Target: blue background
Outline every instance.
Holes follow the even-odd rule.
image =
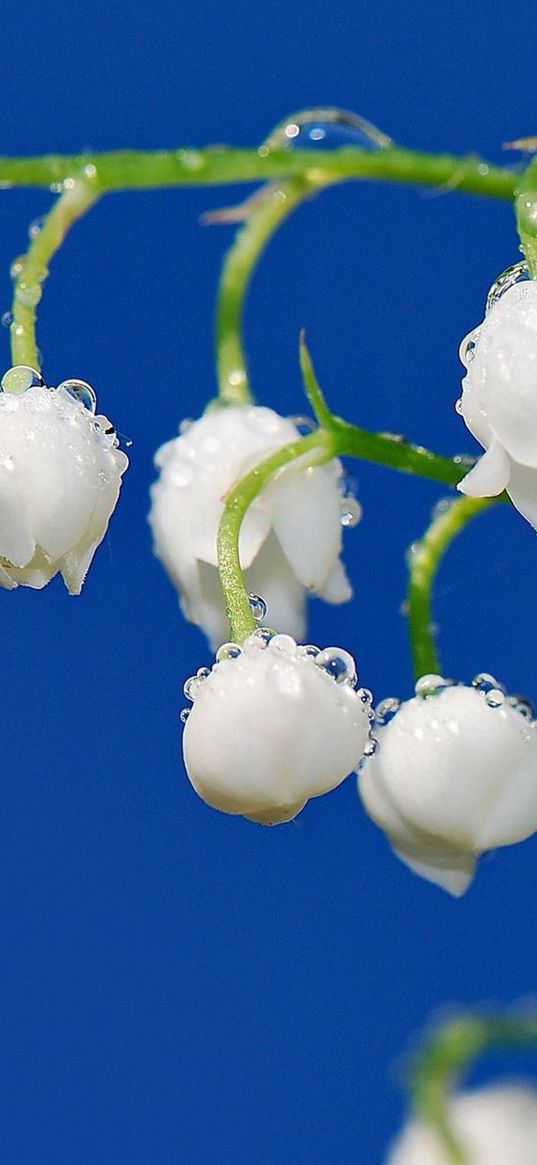
[[[400,1057],[431,1012],[447,1003],[509,1002],[535,991],[536,839],[486,860],[470,893],[458,902],[409,874],[358,807],[353,780],[308,807],[295,824],[268,831],[219,815],[198,802],[181,769],[179,712],[183,679],[210,659],[201,633],[181,621],[172,589],[153,556],[146,519],[154,449],[175,434],[180,417],[198,415],[213,392],[212,317],[219,266],[233,229],[199,226],[202,211],[240,199],[245,188],[115,194],[76,228],[54,265],[40,313],[39,332],[49,383],[79,375],[96,385],[100,406],[134,444],[120,505],[80,599],[69,598],[58,580],[45,591],[2,593],[2,803],[0,811],[2,1066],[0,1156],[8,1165],[86,1162],[167,1165],[379,1164],[404,1112]],[[6,7],[2,17],[2,153],[229,143],[255,146],[285,113],[320,101],[356,110],[407,146],[504,158],[500,143],[536,131],[534,5],[479,0],[282,3],[64,2]],[[510,206],[448,193],[348,184],[311,201],[280,231],[255,278],[245,323],[257,398],[286,413],[304,412],[297,362],[297,332],[305,324],[321,381],[334,407],[364,425],[400,432],[447,453],[475,450],[453,407],[460,382],[457,343],[480,320],[488,286],[518,255]],[[436,607],[446,672],[467,680],[482,669],[496,673],[514,690],[537,695],[534,636],[535,533],[503,508],[483,519],[454,546],[439,580]],[[350,648],[377,697],[411,694],[412,681],[404,622],[405,548],[424,528],[439,488],[373,467],[355,466],[366,517],[345,539],[357,599],[346,608],[311,607],[310,640]],[[10,307],[9,262],[25,247],[27,224],[51,204],[45,191],[1,193],[0,307]],[[10,361],[5,333],[1,363]]]

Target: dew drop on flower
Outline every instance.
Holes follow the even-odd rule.
[[[191,709],[187,708],[181,710],[179,717],[181,723],[185,724],[190,714]]]
[[[241,648],[238,644],[231,642],[227,642],[220,646],[216,653],[216,662],[220,663],[226,660],[236,658],[241,655]]]
[[[271,650],[276,650],[285,655],[290,656],[295,656],[297,653],[297,646],[296,642],[292,636],[285,634],[277,634],[270,638],[270,646]]]
[[[516,694],[509,697],[508,702],[519,714],[529,721],[535,719],[535,707],[528,697]]]
[[[379,703],[376,709],[376,717],[379,724],[385,725],[390,721],[400,708],[401,702],[397,697],[388,697]]]
[[[362,516],[362,508],[359,502],[353,496],[349,496],[342,499],[340,519],[342,526],[349,528],[356,526],[359,522]]]
[[[371,705],[373,701],[373,694],[370,689],[363,687],[358,689],[357,693],[362,703]]]
[[[336,648],[326,648],[315,657],[315,664],[333,678],[338,685],[344,683],[354,686],[357,681],[357,675],[355,665],[353,658],[349,653],[342,649]]]
[[[503,705],[505,701],[505,694],[499,688],[492,688],[486,693],[485,698],[487,705],[492,708],[497,708]]]
[[[453,686],[453,681],[446,679],[440,675],[434,674],[428,674],[419,678],[415,685],[415,695],[422,698],[436,694],[442,689]]]
[[[374,755],[378,752],[379,748],[379,743],[377,739],[371,736],[366,742],[363,749],[363,753],[365,757],[369,757]]]
[[[318,426],[312,418],[305,416],[291,416],[289,419],[302,436],[307,436],[316,431]]]
[[[19,256],[11,262],[10,271],[10,276],[13,281],[17,280],[22,273],[24,266],[24,256]]]
[[[3,327],[9,328],[13,322],[13,314],[11,311],[7,311],[2,314],[1,321]]]
[[[39,372],[29,366],[19,365],[8,370],[4,375],[0,383],[1,391],[9,393],[18,393],[23,392],[32,387],[44,387],[44,381]]]
[[[87,382],[74,378],[63,381],[57,388],[64,389],[71,396],[82,404],[90,413],[95,413],[97,402],[96,392]]]
[[[484,692],[486,694],[493,690],[499,690],[504,696],[506,693],[506,689],[495,677],[488,673],[479,673],[472,681],[472,685],[476,690]]]
[[[266,627],[257,628],[250,639],[257,641],[263,648],[267,646],[271,640],[275,637],[277,633],[274,629]]]
[[[249,601],[253,616],[257,623],[265,618],[267,611],[267,605],[264,599],[256,594],[250,593],[249,596]]]
[[[303,656],[317,657],[321,653],[321,649],[317,646],[313,644],[308,644],[304,645],[301,645],[298,650],[298,653]]]
[[[486,302],[485,314],[488,314],[493,306],[503,295],[508,289],[518,282],[529,279],[529,273],[527,265],[525,261],[520,261],[508,268],[500,274],[491,287],[488,294]]]

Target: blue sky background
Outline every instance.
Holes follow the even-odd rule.
[[[73,233],[54,265],[40,315],[40,338],[50,383],[78,375],[95,384],[101,407],[134,444],[120,506],[80,599],[69,598],[58,581],[43,592],[2,593],[2,768],[0,822],[2,1061],[0,1156],[7,1165],[135,1164],[140,1165],[379,1165],[404,1112],[400,1057],[431,1012],[449,1003],[510,1002],[535,991],[537,840],[486,859],[468,896],[458,902],[409,874],[358,808],[353,780],[309,806],[296,823],[269,831],[217,814],[198,801],[181,770],[178,714],[183,680],[209,658],[202,635],[181,621],[172,589],[152,555],[146,516],[154,450],[214,395],[212,317],[219,266],[233,231],[199,226],[202,211],[241,198],[239,188],[110,195]],[[503,158],[501,142],[537,131],[534,4],[472,1],[285,3],[69,2],[29,2],[2,13],[2,150],[5,154],[230,143],[255,146],[288,111],[322,102],[346,107],[366,116],[404,145]],[[313,200],[281,230],[255,279],[247,313],[247,343],[257,398],[285,413],[304,412],[296,354],[299,328],[306,325],[319,376],[335,409],[366,426],[398,431],[443,452],[475,451],[453,406],[459,390],[458,342],[480,319],[488,286],[518,255],[510,206],[456,195],[348,184]],[[512,689],[537,696],[534,634],[536,534],[504,508],[483,519],[453,548],[439,581],[436,609],[447,672],[468,681],[479,669],[497,673]],[[311,607],[310,640],[343,645],[357,654],[362,679],[378,696],[411,694],[412,679],[401,605],[405,590],[404,549],[425,527],[439,488],[372,467],[354,465],[366,517],[345,539],[357,598],[349,608]],[[9,262],[25,247],[27,225],[51,203],[44,192],[1,193],[0,307],[10,307]]]

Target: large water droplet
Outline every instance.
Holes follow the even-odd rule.
[[[529,272],[525,259],[511,266],[501,273],[490,288],[486,302],[485,314],[488,314],[494,305],[508,289],[518,282],[529,279]]]
[[[216,653],[216,661],[217,663],[236,658],[241,655],[241,647],[237,644],[233,642],[227,642],[219,647]]]
[[[351,112],[331,107],[299,111],[278,126],[266,141],[265,146],[268,150],[296,146],[302,149],[339,149],[349,145],[376,152],[380,150],[392,148],[394,143],[391,138],[367,120]]]
[[[497,688],[492,688],[486,693],[485,698],[487,705],[492,708],[497,708],[502,706],[505,701],[505,693]]]
[[[86,382],[76,378],[63,381],[58,387],[58,389],[63,389],[77,401],[81,403],[88,411],[94,414],[97,406],[97,397],[93,388]]]
[[[340,520],[342,525],[346,528],[354,527],[360,522],[363,512],[362,507],[355,497],[349,496],[343,498],[341,504],[341,509]]]
[[[257,623],[258,622],[262,621],[265,617],[267,613],[267,604],[263,598],[253,593],[249,593],[249,601],[253,616]]]
[[[428,674],[419,678],[415,685],[415,695],[422,698],[437,694],[446,688],[454,686],[454,681],[445,678],[437,674]]]
[[[28,366],[21,365],[10,368],[3,376],[0,385],[2,391],[8,393],[21,393],[33,387],[44,387],[44,381],[40,373],[36,370]]]
[[[376,719],[380,725],[386,725],[395,716],[401,705],[400,699],[396,697],[388,697],[379,703],[376,709]]]
[[[296,642],[292,636],[285,634],[277,634],[270,638],[269,645],[271,650],[277,651],[284,655],[294,657],[297,653],[297,646]]]
[[[354,687],[357,682],[357,675],[355,663],[353,657],[346,650],[335,647],[329,647],[320,652],[314,659],[315,664],[321,669],[325,671],[338,684],[347,684]]]
[[[479,673],[472,681],[472,687],[486,694],[491,692],[497,690],[505,696],[506,694],[506,689],[494,676],[489,673]]]

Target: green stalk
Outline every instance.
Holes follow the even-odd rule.
[[[426,531],[422,539],[411,547],[409,554],[408,623],[414,669],[416,679],[429,674],[442,674],[440,661],[436,645],[435,630],[432,613],[432,592],[437,573],[443,557],[454,539],[471,520],[498,502],[499,498],[477,498],[464,497],[450,502],[447,508],[436,517]]]
[[[12,359],[14,365],[27,365],[40,372],[40,361],[36,337],[36,311],[42,295],[42,285],[49,273],[49,263],[61,245],[69,229],[97,200],[100,194],[85,180],[71,178],[66,181],[64,190],[32,238],[30,246],[26,254],[16,261],[12,321],[10,328]]]
[[[225,146],[209,146],[202,150],[183,148],[171,150],[144,151],[124,150],[94,154],[68,155],[50,155],[22,158],[0,157],[0,185],[53,188],[74,174],[89,177],[100,193],[130,189],[153,189],[161,187],[215,185],[265,181],[305,175],[310,178],[320,175],[329,176],[329,180],[369,179],[449,189],[508,201],[513,199],[521,178],[517,171],[492,165],[476,156],[458,157],[445,154],[432,154],[395,147],[374,152],[356,147],[346,147],[335,151],[272,149],[267,145],[254,149],[238,149]]]

